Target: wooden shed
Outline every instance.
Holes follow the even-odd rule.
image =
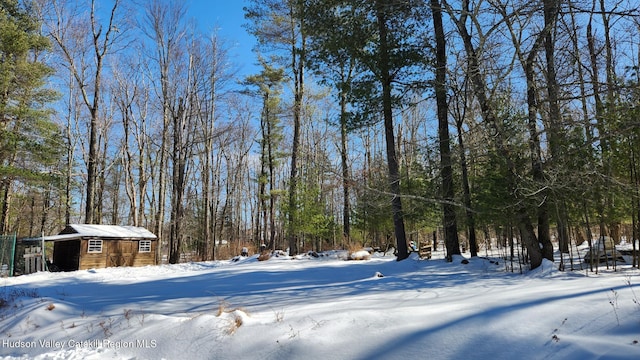
[[[157,236],[143,227],[107,225],[73,224],[68,226],[57,235],[44,237],[44,242],[53,242],[53,264],[62,271],[69,271],[99,268],[125,266],[135,266],[156,265]]]

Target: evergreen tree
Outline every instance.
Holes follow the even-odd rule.
[[[293,94],[294,100],[292,110],[293,121],[290,169],[288,189],[287,237],[290,255],[298,253],[296,235],[293,230],[297,214],[296,196],[297,192],[300,143],[300,133],[302,117],[302,110],[305,93],[305,77],[306,29],[304,25],[305,14],[302,0],[251,0],[249,6],[244,8],[246,18],[251,21],[247,26],[248,31],[255,35],[260,45],[263,49],[275,50],[277,54],[282,55],[278,60],[287,65],[290,78],[293,82]]]
[[[458,236],[456,212],[453,204],[454,198],[454,189],[448,118],[448,107],[446,78],[447,68],[446,41],[442,18],[442,9],[439,0],[431,0],[431,8],[434,26],[436,49],[436,55],[435,84],[434,84],[437,107],[438,129],[442,184],[443,212],[445,242],[447,253],[446,255],[447,261],[452,261],[452,255],[460,255],[460,249]]]
[[[422,87],[424,80],[425,65],[428,59],[428,50],[422,37],[426,8],[424,2],[411,0],[407,1],[382,1],[334,0],[328,1],[308,0],[307,5],[312,11],[313,17],[307,17],[307,28],[311,42],[320,43],[318,47],[325,43],[334,48],[333,54],[342,52],[348,57],[356,59],[365,72],[351,83],[350,100],[355,109],[355,126],[361,126],[383,120],[385,132],[385,138],[393,221],[399,260],[405,259],[408,255],[401,194],[399,161],[397,155],[394,125],[394,110],[397,110],[403,99],[403,92],[410,88]],[[335,26],[335,24],[351,23],[346,32],[344,26]]]
[[[280,124],[280,96],[284,79],[284,70],[272,66],[265,61],[261,61],[263,68],[261,73],[247,77],[243,84],[249,87],[258,88],[253,94],[262,98],[262,111],[260,117],[260,125],[262,138],[260,140],[260,173],[258,179],[258,185],[259,209],[256,217],[255,238],[260,240],[261,244],[266,244],[270,249],[276,250],[276,205],[277,195],[275,171],[279,156],[279,145],[282,140],[282,130]]]
[[[350,227],[351,223],[350,182],[350,166],[348,160],[348,131],[353,113],[348,109],[350,92],[353,80],[362,70],[362,65],[357,63],[358,59],[346,51],[341,34],[355,34],[359,25],[354,21],[340,21],[339,17],[317,16],[308,18],[309,28],[308,33],[312,35],[306,49],[306,59],[309,64],[309,68],[316,74],[323,85],[332,85],[337,92],[336,96],[339,103],[340,111],[339,117],[341,170],[343,194],[343,239],[349,243],[351,235]],[[306,12],[312,14],[323,14],[326,4],[319,2],[312,1],[306,4]],[[319,20],[336,31],[327,33],[315,27],[315,23]]]
[[[53,72],[40,58],[41,53],[48,49],[49,43],[46,38],[38,33],[38,24],[28,5],[21,4],[16,0],[0,0],[0,192],[2,208],[0,227],[0,234],[9,230],[9,216],[13,187],[18,182],[31,186],[38,186],[53,181],[51,167],[56,161],[60,146],[58,139],[59,129],[50,119],[51,113],[45,106],[55,98],[55,93],[44,86],[47,79]]]

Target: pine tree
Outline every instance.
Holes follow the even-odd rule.
[[[269,248],[275,250],[276,246],[276,198],[275,169],[279,157],[278,152],[279,144],[282,140],[282,132],[280,124],[280,96],[285,75],[283,68],[276,68],[261,60],[263,69],[259,74],[247,77],[243,84],[250,88],[258,88],[255,92],[247,89],[247,92],[262,98],[262,111],[260,117],[260,125],[262,138],[260,140],[260,173],[258,179],[259,210],[256,219],[256,238],[261,240],[261,244],[267,244]],[[266,204],[269,199],[269,205]]]
[[[309,12],[314,15],[307,17],[307,28],[311,42],[331,45],[333,54],[342,52],[344,56],[356,59],[363,69],[363,74],[351,82],[349,96],[351,105],[355,108],[354,126],[363,126],[382,120],[384,125],[389,184],[398,260],[402,260],[408,256],[400,180],[400,168],[397,154],[394,124],[394,110],[398,109],[403,99],[402,92],[410,88],[420,88],[423,84],[423,74],[429,57],[422,37],[426,8],[424,2],[414,1],[370,1],[338,0],[324,1],[308,0],[307,5],[314,10]],[[352,24],[347,27],[333,25],[346,23]]]
[[[247,26],[248,31],[255,35],[261,48],[273,51],[282,56],[279,60],[284,63],[289,72],[289,76],[293,83],[293,95],[294,99],[292,115],[293,121],[290,169],[288,189],[287,237],[290,254],[296,254],[298,245],[297,236],[293,230],[297,215],[296,196],[297,192],[300,145],[300,134],[303,104],[305,96],[305,77],[306,29],[304,25],[305,13],[302,0],[252,0],[245,9],[245,18],[251,22]]]
[[[457,221],[455,209],[453,204],[454,198],[454,189],[452,163],[451,157],[449,128],[448,119],[448,109],[446,76],[447,70],[446,41],[442,18],[442,9],[439,0],[431,0],[431,8],[434,26],[435,40],[436,45],[435,94],[437,106],[438,129],[442,184],[443,210],[445,243],[447,252],[447,261],[452,261],[452,255],[461,255],[457,230]]]
[[[13,188],[17,182],[30,186],[38,186],[53,181],[51,166],[55,163],[61,144],[57,141],[59,129],[50,119],[51,112],[46,108],[47,104],[55,99],[55,92],[44,87],[45,81],[53,73],[52,69],[42,62],[40,55],[50,47],[47,39],[38,33],[38,23],[28,7],[20,4],[17,0],[0,0],[0,197],[0,203],[2,207],[0,234],[9,230],[9,217]]]

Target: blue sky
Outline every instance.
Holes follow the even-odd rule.
[[[201,29],[205,32],[209,32],[218,27],[218,33],[227,43],[231,47],[230,56],[231,60],[239,67],[241,76],[247,75],[255,73],[255,56],[252,50],[255,43],[255,38],[242,27],[245,22],[243,9],[247,4],[248,0],[187,0],[188,14],[196,20]]]

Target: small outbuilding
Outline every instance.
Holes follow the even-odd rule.
[[[53,265],[62,271],[86,270],[84,269],[126,266],[141,266],[157,264],[156,256],[157,242],[157,236],[142,227],[108,225],[70,224],[57,235],[44,237],[44,242],[53,242]]]

